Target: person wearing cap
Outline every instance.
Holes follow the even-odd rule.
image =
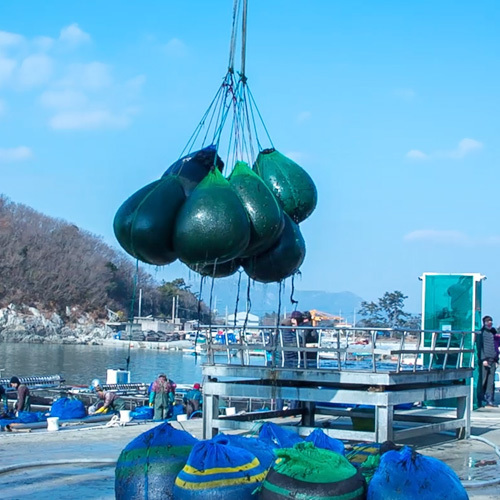
[[[185,407],[188,420],[193,413],[200,410],[202,405],[203,397],[201,391],[201,387],[199,383],[195,383],[192,389],[187,392],[183,398],[183,400]]]
[[[154,420],[164,420],[170,417],[173,412],[173,405],[175,400],[174,389],[171,383],[168,379],[166,375],[162,373],[158,377],[154,382],[151,388],[149,399],[149,405],[154,407]]]
[[[30,392],[28,388],[25,384],[21,383],[17,376],[13,376],[10,381],[11,387],[15,388],[17,392],[17,400],[14,405],[14,409],[16,414],[21,411],[29,412],[31,410],[30,399]]]
[[[114,392],[110,391],[105,391],[99,384],[95,388],[96,393],[98,397],[103,403],[95,412],[94,414],[105,414],[110,411],[115,412],[125,409],[125,401],[121,398]]]

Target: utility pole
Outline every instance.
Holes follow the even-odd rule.
[[[172,323],[174,323],[175,319],[175,296],[173,296],[172,299]]]
[[[179,318],[179,295],[177,295],[176,298],[176,310],[175,319]]]
[[[142,289],[139,289],[139,295],[138,312],[138,317],[140,318],[142,314]]]

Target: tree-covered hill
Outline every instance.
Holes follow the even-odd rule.
[[[124,318],[129,316],[133,296],[136,265],[128,256],[104,243],[101,238],[66,221],[49,217],[25,205],[15,203],[0,194],[0,308],[12,303],[29,305],[68,316],[73,308],[94,314],[96,318],[105,316],[108,308],[114,311],[121,311]],[[187,319],[197,318],[198,312],[197,298],[181,280],[159,284],[149,274],[139,267],[138,282],[148,300],[142,302],[142,315],[170,316],[173,295],[179,296],[179,317]],[[207,309],[203,304],[201,320],[206,321]]]

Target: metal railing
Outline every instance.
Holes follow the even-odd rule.
[[[322,369],[342,371],[409,372],[471,368],[474,364],[475,333],[471,331],[449,331],[409,330],[382,328],[308,327],[284,327],[276,328],[265,326],[248,329],[230,327],[223,325],[200,326],[200,333],[206,340],[194,347],[200,354],[207,355],[207,364],[220,365],[224,364],[301,370],[308,369]]]

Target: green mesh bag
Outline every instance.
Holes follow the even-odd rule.
[[[176,221],[174,233],[174,248],[180,259],[187,264],[207,264],[216,261],[221,263],[239,257],[247,247],[250,239],[250,223],[245,210],[239,198],[231,188],[228,182],[218,170],[214,168],[195,189],[180,209]]]
[[[300,267],[305,257],[305,243],[300,231],[298,225],[293,222],[288,215],[284,214],[285,224],[281,235],[279,239],[272,248],[262,254],[244,260],[242,264],[247,275],[254,280],[265,283],[274,282],[278,282],[294,274]]]
[[[139,190],[127,199],[118,210],[115,216],[113,224],[115,235],[120,245],[132,256],[146,263],[156,265],[163,265],[173,262],[177,257],[173,249],[172,237],[176,216],[185,199],[184,191],[180,182],[176,177],[166,177],[153,182]]]
[[[274,149],[267,149],[260,152],[254,165],[253,169],[264,181],[274,194],[279,201],[284,211],[297,223],[299,223],[306,219],[315,209],[317,202],[317,191],[314,182],[306,171],[293,161]]]
[[[259,492],[259,499],[264,500],[302,499],[349,500],[364,500],[366,496],[366,482],[362,475],[341,455],[332,451],[315,447],[311,442],[297,443],[293,448],[279,449],[275,450],[278,460],[266,477]]]
[[[229,179],[230,184],[232,188],[237,194],[246,210],[251,224],[251,233],[250,242],[245,252],[245,256],[250,256],[259,254],[270,248],[278,239],[283,230],[284,224],[283,213],[275,197],[260,177],[249,168],[248,164],[241,162],[237,162]]]

